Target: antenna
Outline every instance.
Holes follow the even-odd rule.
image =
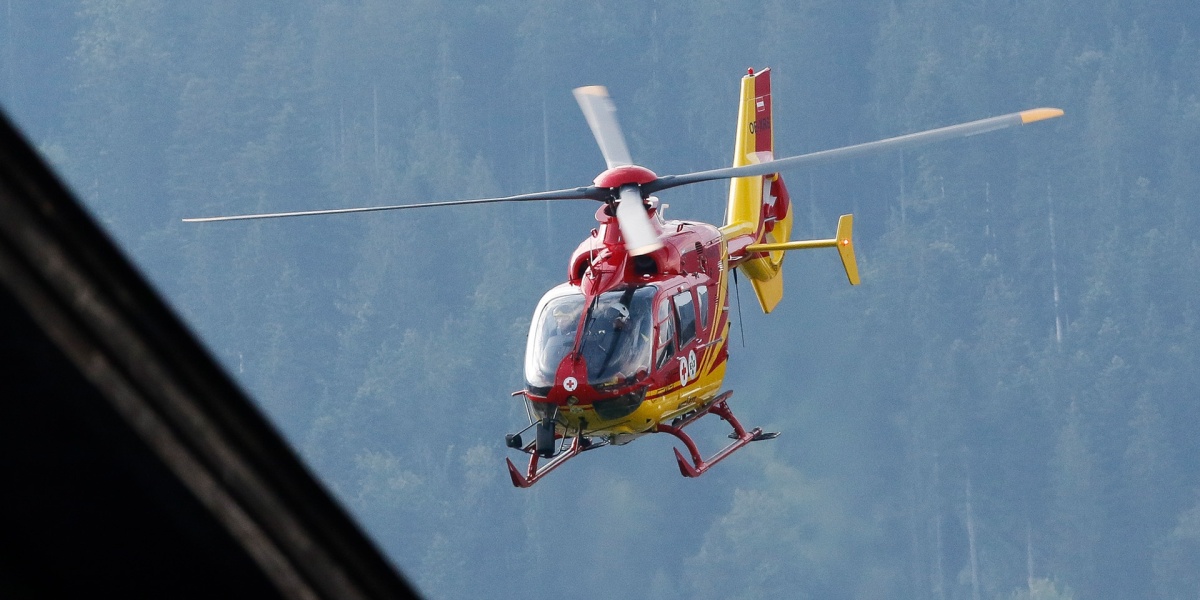
[[[544,189],[549,189],[550,185],[549,180],[549,144],[547,111],[545,98],[543,97],[542,105],[543,129],[543,167]],[[546,203],[545,209],[546,231],[546,238],[548,242],[553,243],[553,224],[550,203]]]
[[[743,322],[740,298],[740,292],[737,269],[733,269],[733,274],[735,293],[738,314],[739,328],[741,337],[742,347],[745,348],[744,324]]]

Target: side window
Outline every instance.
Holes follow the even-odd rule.
[[[675,355],[674,328],[674,320],[671,313],[671,302],[663,301],[660,305],[656,317],[658,334],[657,341],[656,368],[661,368]]]
[[[690,291],[685,291],[675,296],[673,300],[676,307],[679,320],[679,343],[681,347],[691,341],[696,336],[696,315],[694,305]]]
[[[708,326],[709,320],[709,312],[708,286],[701,286],[696,289],[698,301],[698,307],[700,327],[705,328]]]

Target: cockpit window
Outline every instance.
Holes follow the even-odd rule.
[[[526,357],[526,383],[532,392],[545,394],[553,384],[556,371],[563,358],[573,349],[578,327],[584,309],[584,296],[580,293],[552,295],[559,289],[555,288],[544,298],[532,325]]]
[[[587,363],[589,380],[596,388],[617,387],[624,384],[636,375],[639,370],[648,370],[650,366],[652,319],[651,307],[655,291],[653,287],[642,287],[604,293],[598,297],[585,325],[581,351]]]
[[[582,339],[577,346],[587,366],[589,384],[600,389],[619,387],[637,375],[639,370],[649,369],[651,352],[652,316],[651,307],[656,289],[650,285],[607,292],[593,299],[590,306],[586,306],[585,297],[575,288],[561,286],[552,290],[542,299],[532,325],[526,356],[526,383],[531,392],[545,394],[553,385],[557,370],[562,361],[576,346],[575,338],[582,320]]]
[[[694,338],[696,333],[696,315],[694,305],[690,291],[686,291],[674,296],[674,302],[677,310],[679,321],[679,343],[681,347],[686,344]]]
[[[674,320],[672,315],[671,302],[665,298],[659,306],[657,319],[658,323],[658,332],[656,369],[661,368],[674,356],[675,347],[674,332]]]

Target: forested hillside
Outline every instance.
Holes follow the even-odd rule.
[[[0,8],[0,103],[406,576],[430,598],[597,596],[647,598],[1197,598],[1200,590],[1200,159],[1200,10],[1193,0],[1003,0],[612,1],[502,0],[483,2],[336,0],[170,2],[166,0],[9,1]],[[569,90],[591,83],[610,87],[635,159],[661,175],[724,166],[731,160],[738,80],[748,67],[773,69],[776,153],[787,156],[1040,106],[1062,107],[1066,117],[1033,126],[786,174],[801,237],[829,237],[839,214],[853,211],[863,286],[849,288],[834,255],[811,251],[788,258],[784,303],[764,317],[745,288],[732,302],[735,334],[727,385],[742,422],[784,431],[778,440],[754,445],[695,481],[678,477],[668,439],[650,439],[582,456],[529,491],[510,487],[502,436],[527,422],[517,390],[529,316],[542,292],[565,278],[568,254],[593,226],[593,204],[500,205],[258,222],[183,224],[181,217],[406,203],[586,185],[605,166]],[[717,183],[663,192],[669,216],[720,221],[726,187]]]

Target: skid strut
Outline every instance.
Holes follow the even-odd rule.
[[[539,454],[535,451],[531,452],[526,474],[522,474],[510,459],[506,458],[508,469],[514,486],[521,488],[527,488],[531,486],[547,474],[582,451],[581,437],[576,436],[568,449],[552,459],[539,469]]]
[[[763,432],[760,427],[747,431],[734,416],[727,403],[728,398],[732,395],[732,391],[726,391],[708,405],[673,425],[661,424],[657,425],[657,431],[671,434],[683,442],[690,453],[691,461],[685,458],[678,448],[674,449],[675,454],[681,474],[686,477],[698,477],[714,465],[751,442],[774,438],[778,436],[778,432]],[[703,458],[694,441],[683,429],[703,416],[711,412],[730,424],[734,431],[729,435],[734,441],[708,459]]]

